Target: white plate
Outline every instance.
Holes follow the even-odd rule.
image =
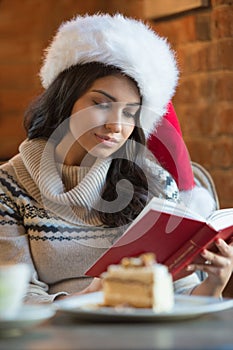
[[[51,306],[41,305],[23,305],[15,317],[11,319],[0,319],[0,336],[11,336],[20,334],[24,331],[37,325],[50,318],[55,314],[55,310]]]
[[[172,320],[194,318],[206,314],[221,311],[226,309],[233,308],[233,299],[226,299],[220,300],[215,298],[209,297],[184,296],[180,295],[175,296],[175,304],[172,310],[168,312],[155,312],[151,309],[120,308],[104,307],[100,306],[103,301],[103,296],[102,292],[97,292],[70,298],[69,298],[55,302],[55,305],[58,310],[68,313],[80,319],[87,320],[118,321],[159,321],[163,320],[167,321]]]

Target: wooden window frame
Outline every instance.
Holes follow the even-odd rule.
[[[209,0],[144,0],[143,6],[144,8],[144,17],[150,19],[157,19],[174,15],[184,12],[201,8],[204,8],[209,6]]]

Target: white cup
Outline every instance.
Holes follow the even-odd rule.
[[[15,317],[17,313],[23,302],[23,299],[26,293],[26,292],[30,277],[30,270],[29,266],[23,263],[18,264],[4,265],[0,265],[0,319],[11,319]]]

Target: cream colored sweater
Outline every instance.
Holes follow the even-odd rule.
[[[80,291],[90,283],[91,279],[83,274],[111,244],[124,232],[125,228],[105,228],[97,217],[91,213],[90,209],[94,207],[98,201],[111,161],[110,159],[101,160],[97,159],[94,165],[90,168],[71,166],[62,166],[55,163],[53,145],[48,145],[42,140],[24,141],[20,147],[20,153],[7,163],[0,167],[0,264],[8,262],[14,263],[25,262],[30,265],[32,278],[27,295],[27,302],[52,302],[57,295]],[[187,293],[199,282],[195,274],[175,283],[176,292]]]

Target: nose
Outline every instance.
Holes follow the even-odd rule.
[[[112,133],[120,133],[122,129],[122,123],[120,110],[116,112],[111,114],[106,121],[105,126],[105,128],[111,132]]]
[[[107,123],[105,124],[105,128],[111,132],[112,133],[120,133],[122,128],[121,123],[117,122],[113,123]]]

